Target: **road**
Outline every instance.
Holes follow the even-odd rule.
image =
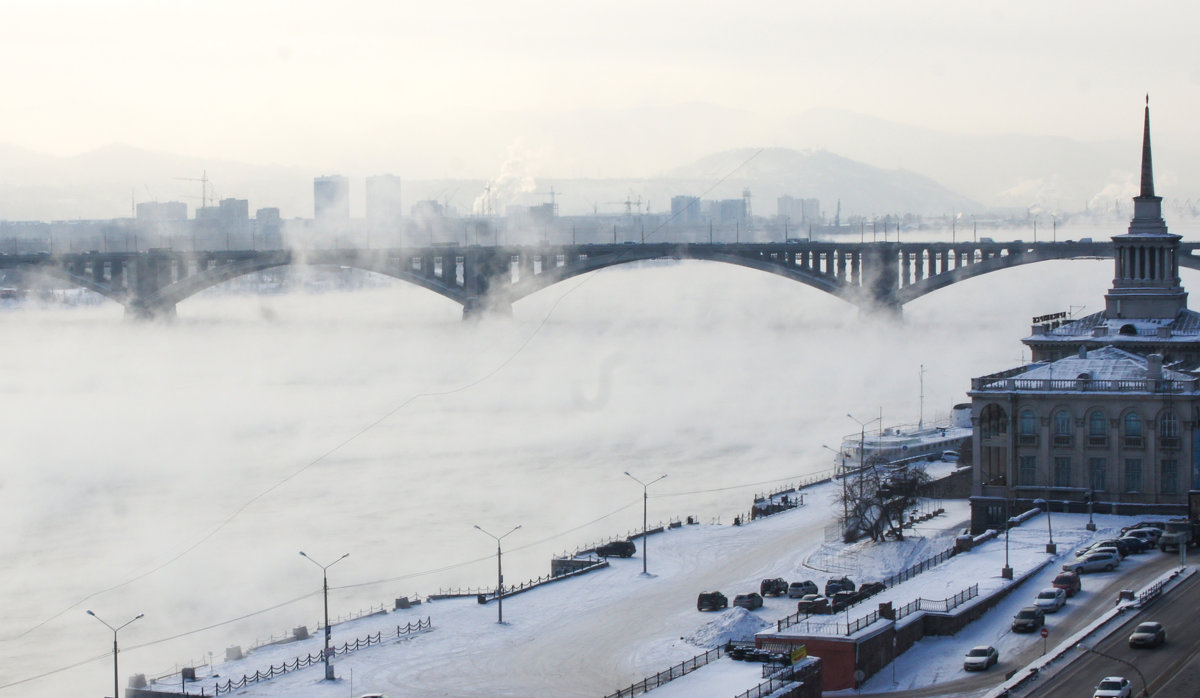
[[[1195,623],[1195,610],[1200,604],[1200,576],[1193,575],[1167,594],[1153,601],[1140,611],[1130,616],[1102,640],[1083,643],[1105,654],[1133,663],[1149,683],[1150,696],[1200,696],[1200,623]],[[1116,675],[1124,676],[1133,680],[1135,696],[1143,689],[1143,680],[1134,669],[1123,663],[1091,653],[1080,652],[1077,658],[1046,681],[1037,683],[1018,695],[1033,697],[1078,694],[1085,688],[1090,691],[1103,676]],[[1134,650],[1128,646],[1127,638],[1139,622],[1160,621],[1166,626],[1168,642],[1159,648]],[[1173,560],[1178,560],[1174,555],[1167,555]]]
[[[1146,585],[1178,563],[1177,555],[1160,555],[1157,551],[1150,551],[1130,559],[1141,564],[1124,564],[1114,572],[1086,574],[1083,578],[1084,591],[1077,595],[1061,612],[1047,616],[1047,625],[1051,632],[1046,644],[1051,650],[1059,642],[1079,631],[1111,609],[1121,589],[1138,589]],[[886,695],[894,698],[902,696],[914,697],[955,696],[980,692],[1000,684],[1012,672],[1020,669],[1043,654],[1043,641],[1035,634],[1029,635],[1020,652],[1001,657],[1001,662],[987,672],[971,673],[963,672],[962,678],[939,682],[935,685],[920,689],[873,694],[863,693],[857,695]],[[995,623],[997,634],[1010,634],[1011,613],[997,618],[997,609],[975,623]],[[1013,593],[1022,598],[1029,597],[1040,588],[1029,581]],[[1052,578],[1064,557],[1045,573]],[[1026,600],[1017,602],[1014,607],[1029,605]],[[904,663],[906,655],[900,655],[899,662]]]

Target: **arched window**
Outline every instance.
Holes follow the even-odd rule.
[[[1020,412],[1019,419],[1018,430],[1019,442],[1024,445],[1033,445],[1037,443],[1037,420],[1036,413],[1031,409],[1025,409]]]
[[[1127,448],[1141,448],[1143,445],[1143,423],[1139,414],[1135,412],[1128,412],[1124,418],[1124,425],[1123,446]]]
[[[1119,330],[1119,334],[1123,336],[1137,336],[1137,330],[1135,326],[1131,324],[1127,324],[1122,326]]]
[[[1179,425],[1178,420],[1172,410],[1166,410],[1159,415],[1158,424],[1159,447],[1174,449],[1179,447]]]
[[[1008,421],[1007,414],[1003,408],[995,404],[990,404],[985,406],[981,414],[980,421],[981,437],[986,440],[995,437],[1007,435],[1007,431]]]
[[[1053,424],[1054,446],[1070,446],[1072,441],[1072,419],[1070,413],[1065,409],[1060,409],[1053,414]]]
[[[1088,422],[1088,446],[1107,446],[1108,440],[1107,441],[1108,422],[1107,418],[1103,411],[1099,410],[1095,410],[1089,415]]]

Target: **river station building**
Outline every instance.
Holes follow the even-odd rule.
[[[1045,500],[1053,511],[1186,514],[1189,489],[1200,489],[1200,379],[1194,371],[1200,363],[1200,314],[1186,309],[1187,294],[1179,281],[1179,236],[1170,234],[1161,216],[1161,197],[1154,195],[1148,105],[1145,114],[1140,195],[1134,198],[1134,214],[1127,234],[1114,236],[1115,276],[1103,311],[1062,325],[1038,324],[1024,341],[1032,350],[1033,363],[972,380],[973,464],[972,529],[978,531],[1001,524],[1010,515],[1031,508],[1036,500]]]

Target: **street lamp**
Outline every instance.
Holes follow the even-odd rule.
[[[860,447],[859,451],[860,459],[860,464],[858,476],[860,487],[859,497],[862,498],[863,477],[865,462],[865,426],[881,420],[881,417],[879,417],[863,422],[847,412],[847,416],[860,425]],[[882,430],[882,424],[880,426]]]
[[[495,540],[497,545],[497,564],[498,576],[496,596],[498,603],[498,624],[503,624],[502,604],[503,592],[502,557],[501,540],[517,530],[521,528],[521,524],[516,526],[501,536],[497,536],[487,531],[478,525],[474,525],[474,527]]]
[[[1089,520],[1086,526],[1086,530],[1095,532],[1097,530],[1093,518],[1093,508],[1095,493],[1094,489],[1089,489],[1087,497]]]
[[[848,495],[846,481],[846,454],[842,451],[835,450],[826,445],[822,444],[822,447],[840,456],[841,460],[841,476],[843,492],[843,530],[848,523]]]
[[[1075,646],[1081,651],[1093,653],[1104,658],[1124,664],[1132,668],[1136,672],[1143,682],[1143,696],[1149,696],[1148,689],[1148,684],[1144,675],[1138,667],[1129,661],[1113,656],[1095,649],[1087,647],[1080,643]]]
[[[118,698],[119,694],[118,667],[118,650],[117,635],[118,631],[144,616],[144,614],[140,614],[123,624],[115,628],[99,617],[91,609],[85,612],[100,622],[113,631],[113,646],[114,680],[113,697]]]
[[[1053,540],[1051,515],[1049,503],[1047,500],[1038,498],[1033,501],[1034,505],[1044,509],[1047,514],[1049,541],[1045,549],[1047,553],[1056,554],[1057,550]]]
[[[653,484],[667,477],[666,473],[648,483],[644,483],[627,471],[624,471],[625,474],[643,487],[643,533],[642,537],[643,551],[643,575],[648,574],[647,569],[647,518],[648,496],[648,487]]]
[[[325,680],[334,680],[333,669],[330,663],[330,650],[331,630],[329,622],[328,605],[328,592],[327,569],[348,556],[348,552],[327,565],[322,565],[301,550],[299,554],[322,569],[323,577],[324,617],[324,650],[323,654],[325,669]]]
[[[1009,558],[1009,533],[1011,526],[1011,499],[1006,499],[1005,543],[1005,565],[1002,569],[1002,578],[1009,580],[1013,580],[1013,571],[1010,565]]]

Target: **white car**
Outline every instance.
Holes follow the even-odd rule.
[[[1103,679],[1096,687],[1092,698],[1131,698],[1132,691],[1131,686],[1131,682],[1126,678],[1119,676],[1110,676]]]
[[[998,662],[998,652],[994,647],[988,646],[977,646],[968,651],[964,659],[964,669],[968,671],[979,670],[986,670]]]
[[[1046,588],[1039,592],[1033,604],[1040,608],[1046,613],[1052,613],[1056,612],[1064,606],[1066,602],[1066,594],[1064,589],[1056,588]]]

